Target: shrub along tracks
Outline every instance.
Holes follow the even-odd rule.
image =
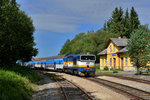
[[[97,78],[84,78],[93,82],[95,82],[101,85],[103,85],[112,89],[118,92],[128,96],[137,100],[149,100],[150,96],[150,92],[148,92],[138,89],[128,86],[121,84],[106,80]]]

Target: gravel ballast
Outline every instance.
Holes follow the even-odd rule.
[[[56,73],[56,75],[59,75],[75,83],[86,91],[97,100],[128,100],[130,99],[120,94],[115,92],[110,89],[103,86],[99,85],[95,83],[84,79],[80,77],[67,74],[63,73],[49,72],[50,73]]]

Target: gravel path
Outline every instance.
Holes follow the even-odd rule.
[[[63,100],[64,98],[60,91],[60,89],[58,85],[57,85],[55,81],[50,80],[46,75],[42,75],[40,74],[43,78],[44,79],[40,81],[38,86],[36,86],[36,89],[33,95],[32,96],[32,100]]]
[[[50,72],[48,73],[57,73],[55,74],[60,75],[65,78],[77,84],[82,88],[86,90],[84,91],[88,91],[90,95],[91,95],[97,100],[128,100],[130,99],[120,94],[115,92],[110,89],[99,85],[93,82],[83,79],[83,78],[71,75],[62,73]]]

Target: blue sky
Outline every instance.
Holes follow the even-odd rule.
[[[149,14],[150,8],[150,0],[17,0],[17,1],[21,6],[20,8],[26,12],[32,19],[35,27],[34,38],[35,38],[36,46],[39,50],[39,55],[38,53],[37,57],[44,57],[53,56],[57,55],[60,51],[63,45],[67,39],[73,39],[75,35],[81,32],[86,32],[90,30],[94,30],[95,31],[103,27],[103,23],[108,20],[111,16],[112,12],[115,8],[116,7],[122,7],[125,12],[126,8],[130,9],[133,5],[135,9],[139,15],[139,18],[142,24],[149,24],[150,22],[150,12]]]

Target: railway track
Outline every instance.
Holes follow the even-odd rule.
[[[121,84],[106,80],[97,78],[84,78],[93,82],[95,82],[101,85],[103,85],[112,89],[119,93],[121,93],[130,97],[131,99],[132,100],[150,100],[150,92],[148,92],[138,89],[128,86]]]
[[[64,96],[65,100],[92,100],[94,99],[82,89],[70,81],[67,80],[63,78],[59,79],[55,79],[58,84],[59,85]]]
[[[141,79],[133,78],[129,77],[119,76],[108,75],[104,74],[103,76],[115,77],[116,78],[128,80],[137,82],[142,83],[144,83],[150,85],[150,81]]]

